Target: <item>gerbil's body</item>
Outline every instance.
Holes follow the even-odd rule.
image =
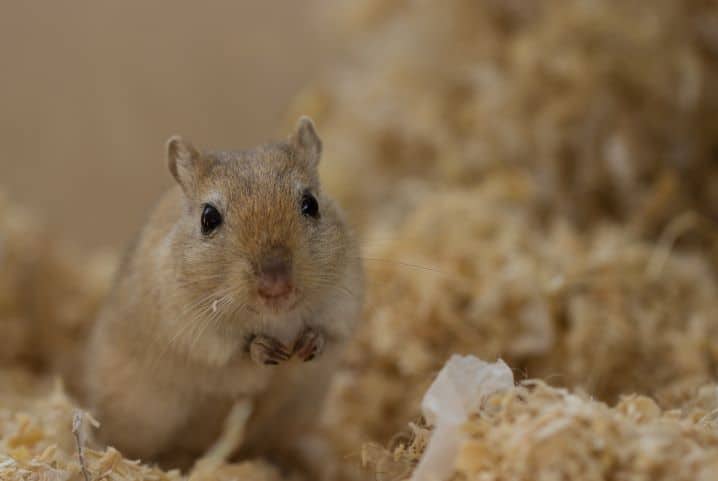
[[[257,415],[247,443],[249,448],[289,438],[316,414],[338,350],[357,322],[362,298],[362,276],[358,249],[337,208],[321,193],[316,168],[322,146],[309,119],[303,119],[291,139],[244,152],[200,153],[177,137],[168,142],[169,167],[179,184],[160,200],[121,267],[115,286],[100,315],[90,345],[87,386],[93,408],[102,425],[101,438],[130,456],[153,460],[182,452],[197,455],[212,442],[231,403],[243,395],[252,398]],[[268,426],[263,420],[270,419],[274,426]]]

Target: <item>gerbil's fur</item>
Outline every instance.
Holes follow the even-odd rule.
[[[239,396],[251,396],[256,413],[247,442],[250,451],[271,450],[297,435],[321,408],[321,400],[339,348],[353,331],[362,302],[362,272],[358,248],[338,208],[320,189],[317,167],[322,146],[310,120],[302,117],[294,134],[286,141],[267,144],[252,150],[201,153],[177,136],[170,139],[167,148],[169,168],[178,184],[160,200],[121,266],[114,287],[98,318],[89,347],[87,386],[92,408],[101,422],[100,437],[129,456],[150,460],[166,459],[181,452],[196,455],[211,444],[229,407]],[[263,298],[256,289],[263,259],[280,249],[289,268],[287,282],[293,286],[291,293],[281,298]],[[205,233],[200,221],[209,203],[223,216],[220,227]],[[307,194],[317,199],[319,215],[307,216],[302,203]]]

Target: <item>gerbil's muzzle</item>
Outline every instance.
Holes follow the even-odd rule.
[[[260,296],[267,299],[275,299],[284,297],[290,294],[293,288],[292,279],[292,267],[291,256],[287,248],[280,247],[276,247],[267,252],[259,262],[257,287]]]

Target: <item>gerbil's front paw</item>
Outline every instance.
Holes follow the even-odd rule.
[[[308,327],[302,333],[294,345],[293,353],[305,362],[311,361],[321,353],[325,344],[325,337],[322,332],[314,328]]]
[[[289,359],[291,354],[287,348],[279,341],[272,337],[264,335],[256,335],[250,340],[249,347],[250,358],[257,363],[263,365],[276,365]]]

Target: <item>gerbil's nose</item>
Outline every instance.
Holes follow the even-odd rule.
[[[261,296],[267,298],[274,298],[283,297],[290,293],[292,289],[291,274],[291,259],[287,250],[280,248],[273,249],[264,256],[259,266],[258,291]]]

